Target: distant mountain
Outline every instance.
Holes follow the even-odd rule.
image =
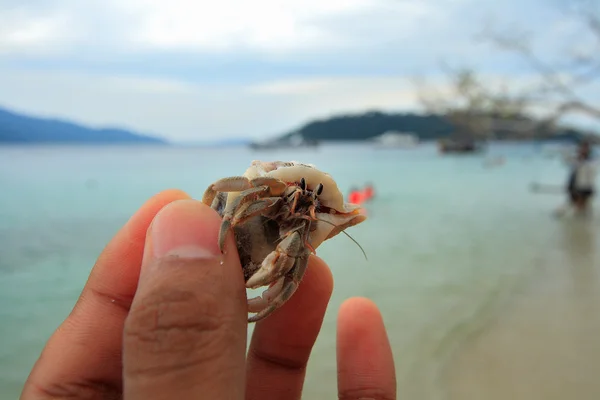
[[[19,114],[0,107],[0,144],[18,143],[23,144],[138,144],[146,143],[151,144],[165,144],[166,140],[117,128],[101,128],[97,129],[83,126],[70,122],[54,119],[40,118]]]
[[[285,140],[290,137],[300,135],[305,140],[332,141],[364,140],[373,138],[387,131],[394,131],[409,132],[416,135],[422,140],[435,139],[448,136],[453,132],[453,126],[440,116],[434,115],[422,115],[411,113],[387,113],[372,111],[360,114],[344,115],[333,116],[329,118],[312,121],[280,138]]]
[[[178,142],[177,145],[186,146],[212,147],[228,147],[245,146],[252,142],[250,138],[240,138],[218,139],[211,140],[201,141],[192,141]]]
[[[443,115],[407,113],[387,113],[376,111],[362,113],[332,116],[328,118],[310,121],[299,128],[278,137],[274,142],[286,142],[293,137],[300,137],[307,141],[339,141],[368,140],[380,135],[387,131],[396,131],[414,134],[421,140],[436,140],[450,137],[458,131]],[[597,142],[600,138],[593,133],[566,127],[557,127],[551,130],[534,127],[536,121],[529,119],[503,119],[495,116],[493,132],[489,137],[495,140],[578,140],[584,137]],[[482,135],[482,140],[487,135]]]

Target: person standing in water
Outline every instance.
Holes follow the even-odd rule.
[[[579,213],[586,214],[589,210],[589,204],[595,193],[595,179],[596,175],[595,164],[592,155],[590,142],[584,141],[578,147],[576,157],[567,157],[565,161],[571,168],[566,190],[568,194],[569,204],[572,207]],[[556,212],[561,216],[566,210],[566,206]]]

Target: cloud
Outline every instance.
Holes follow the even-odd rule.
[[[285,132],[314,117],[371,108],[392,109],[413,109],[418,106],[410,79],[416,75],[429,76],[441,91],[445,83],[439,80],[439,61],[444,60],[454,65],[473,65],[489,77],[502,74],[522,79],[528,72],[521,63],[489,46],[473,43],[473,35],[494,20],[499,27],[511,22],[534,30],[542,36],[536,43],[543,51],[550,52],[576,37],[577,26],[557,10],[547,6],[547,0],[508,0],[504,2],[482,2],[475,0],[266,0],[224,0],[219,2],[203,0],[28,0],[3,0],[0,4],[0,55],[5,62],[0,70],[0,103],[29,113],[58,116],[96,125],[119,125],[180,140],[197,140],[211,137],[258,136]]]
[[[30,59],[61,59],[66,63],[74,64],[81,60],[98,65],[115,65],[130,60],[162,57],[159,64],[167,69],[171,65],[186,62],[200,67],[206,63],[257,60],[267,67],[295,64],[312,68],[355,66],[371,69],[422,68],[436,63],[441,58],[465,62],[477,62],[492,66],[496,57],[492,51],[482,53],[484,46],[476,46],[471,38],[490,19],[515,22],[522,26],[547,29],[566,18],[545,5],[545,0],[512,0],[496,3],[466,0],[258,0],[250,2],[245,0],[171,0],[167,2],[156,0],[33,0],[26,2],[4,0],[0,5],[0,52],[17,59],[24,54]],[[530,14],[536,14],[545,24],[531,21]],[[557,40],[553,37],[549,43],[556,46]],[[514,11],[518,2],[519,12]]]
[[[21,3],[0,4],[1,25],[0,42],[4,44],[4,51],[20,52],[25,48],[62,52],[67,48],[75,55],[82,50],[90,51],[89,46],[94,46],[96,51],[121,54],[126,51],[138,53],[161,52],[192,54],[220,54],[230,52],[254,53],[274,57],[294,57],[300,54],[363,49],[410,48],[418,35],[430,35],[452,25],[452,19],[476,0],[285,0],[256,0],[251,2],[243,0],[171,0],[167,2],[156,0],[58,0],[53,2],[40,0]],[[452,36],[465,30],[463,26],[457,25],[444,34]],[[25,28],[29,39],[24,43],[20,38]]]
[[[0,12],[0,55],[13,54],[42,54],[52,53],[59,49],[54,46],[59,45],[63,48],[69,45],[70,40],[70,36],[66,27],[66,22],[68,18],[65,13],[57,11],[47,15],[43,15],[40,13],[29,14],[26,9],[18,8]]]
[[[332,78],[291,82],[277,81],[254,85],[234,84],[228,85],[192,84],[177,80],[149,79],[123,76],[119,77],[78,73],[0,70],[0,104],[9,104],[18,111],[73,120],[97,126],[117,125],[163,136],[178,141],[189,141],[228,137],[277,135],[292,129],[314,117],[344,112],[361,112],[364,108],[403,109],[414,106],[413,88],[405,77],[374,78]]]
[[[0,39],[5,52],[9,50],[18,51],[18,46],[41,48],[50,44],[76,47],[89,43],[102,43],[116,50],[124,48],[145,51],[171,50],[193,52],[213,52],[246,49],[273,51],[291,50],[343,43],[345,39],[318,21],[333,16],[342,16],[349,13],[357,13],[378,3],[365,0],[293,0],[282,2],[275,0],[258,0],[251,2],[236,0],[209,1],[173,0],[166,2],[154,0],[86,0],[85,4],[78,0],[60,0],[55,2],[38,1],[0,5],[1,24]]]
[[[223,51],[239,49],[252,49],[277,52],[342,44],[345,40],[316,22],[329,16],[357,12],[369,7],[369,2],[365,0],[294,0],[282,2],[277,0],[258,0],[250,2],[237,0],[207,1],[174,0],[167,2],[153,0],[132,0],[128,2],[120,2],[114,7],[136,17],[129,38],[134,45],[147,48],[185,50],[190,52],[205,51]]]

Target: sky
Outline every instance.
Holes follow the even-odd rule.
[[[533,32],[535,50],[550,58],[572,51],[589,51],[589,40],[578,35],[582,28],[568,11],[568,0],[319,0],[168,0],[0,0],[0,106],[28,114],[68,119],[85,125],[122,127],[163,137],[176,143],[245,137],[264,138],[276,136],[297,128],[308,121],[342,113],[352,113],[377,109],[385,111],[420,111],[414,78],[426,79],[432,90],[446,90],[448,85],[440,67],[442,62],[456,67],[473,66],[491,83],[507,77],[516,82],[527,82],[535,77],[524,60],[476,38],[485,29]],[[598,90],[587,89],[592,97]]]

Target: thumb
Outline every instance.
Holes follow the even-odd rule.
[[[123,349],[124,399],[171,399],[216,398],[242,399],[244,395],[245,356],[247,333],[247,317],[246,294],[237,251],[230,234],[226,243],[224,256],[219,250],[217,241],[221,219],[214,210],[196,200],[181,200],[169,204],[156,215],[148,232],[138,287],[125,325]]]

